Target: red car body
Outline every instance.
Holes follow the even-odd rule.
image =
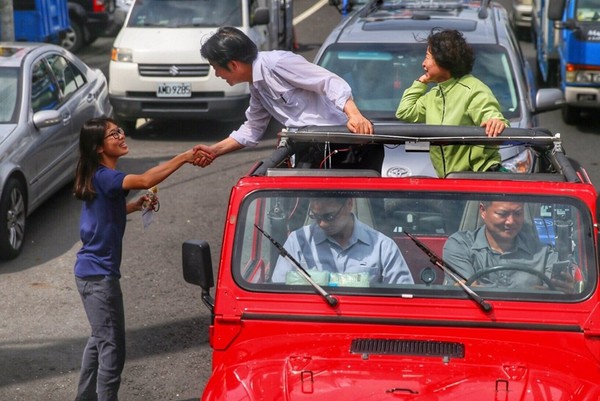
[[[212,373],[201,400],[461,400],[600,400],[600,318],[598,272],[597,192],[583,170],[573,165],[575,179],[564,179],[564,172],[551,166],[528,177],[507,177],[492,173],[479,173],[471,179],[424,177],[387,178],[340,171],[313,175],[292,170],[242,177],[232,191],[229,202],[214,298],[210,294],[213,267],[194,242],[184,243],[184,274],[189,282],[203,285],[205,302],[211,309],[210,344],[213,350]],[[451,220],[464,230],[470,204],[482,198],[495,200],[514,199],[531,207],[533,222],[549,225],[537,233],[553,248],[559,247],[560,235],[554,230],[548,237],[540,234],[552,224],[557,228],[569,216],[570,259],[578,262],[572,272],[576,288],[568,293],[541,284],[534,289],[469,286],[492,308],[488,312],[454,283],[443,283],[444,272],[402,231],[409,231],[441,258],[446,238],[459,228],[437,228]],[[253,227],[254,223],[284,243],[288,233],[305,224],[306,205],[296,223],[293,216],[308,199],[324,194],[354,197],[356,204],[370,204],[374,226],[396,241],[415,279],[412,285],[345,287],[324,284],[322,288],[338,301],[333,307],[312,286],[268,282],[279,254],[267,238]],[[462,218],[453,219],[452,205],[461,205]],[[356,219],[367,215],[356,208]]]

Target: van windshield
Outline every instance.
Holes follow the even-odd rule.
[[[543,196],[472,194],[456,193],[305,191],[258,191],[246,199],[239,215],[233,262],[233,275],[239,285],[253,291],[311,292],[315,290],[303,279],[302,269],[309,273],[313,280],[333,294],[345,293],[359,295],[395,296],[406,294],[417,297],[466,298],[453,275],[486,299],[521,300],[552,302],[574,302],[585,299],[596,284],[596,270],[591,218],[584,205],[575,199]],[[451,274],[436,264],[429,250],[449,269]],[[276,246],[262,234],[261,230],[276,241]],[[290,255],[282,254],[277,245],[282,246]]]
[[[592,21],[596,22],[600,21],[600,5],[597,0],[578,0],[576,4],[577,9],[576,16],[578,21]]]
[[[129,27],[164,27],[168,28],[197,27],[242,26],[242,12],[240,0],[144,0],[135,2],[127,25]]]

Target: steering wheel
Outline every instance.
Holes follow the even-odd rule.
[[[556,291],[556,288],[549,278],[543,273],[534,269],[528,267],[516,266],[496,266],[491,268],[482,270],[476,272],[467,279],[465,283],[468,287],[469,286],[483,276],[501,271],[511,270],[524,272],[535,276],[542,280],[546,284],[550,290]]]

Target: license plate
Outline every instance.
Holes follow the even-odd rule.
[[[156,93],[157,97],[191,97],[191,83],[162,83],[158,84]]]
[[[596,95],[594,94],[578,94],[577,99],[578,97],[578,101],[586,101],[595,102],[596,100]]]

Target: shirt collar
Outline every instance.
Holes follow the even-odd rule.
[[[263,55],[261,52],[258,52],[256,59],[253,61],[252,66],[252,77],[253,83],[264,80],[263,71],[262,65],[264,64]]]
[[[370,238],[365,228],[365,223],[360,222],[352,213],[352,217],[354,220],[353,232],[350,238],[348,247],[359,241],[368,245],[371,243]],[[326,241],[335,242],[333,243],[339,244],[331,237],[326,235],[323,230],[319,227],[317,223],[313,223],[313,234],[314,240],[316,244],[320,244]]]
[[[454,77],[451,77],[451,78],[445,81],[438,84],[438,86],[439,86],[445,91],[454,85],[458,82],[458,79]]]
[[[489,249],[494,252],[489,245],[487,238],[485,234],[485,226],[482,226],[475,231],[475,238],[471,249],[475,249],[479,250],[484,249]],[[524,234],[522,229],[521,232],[518,233],[516,238],[517,248],[531,255],[535,254],[534,253],[531,246],[531,242],[529,238]],[[515,252],[513,250],[509,252]]]

